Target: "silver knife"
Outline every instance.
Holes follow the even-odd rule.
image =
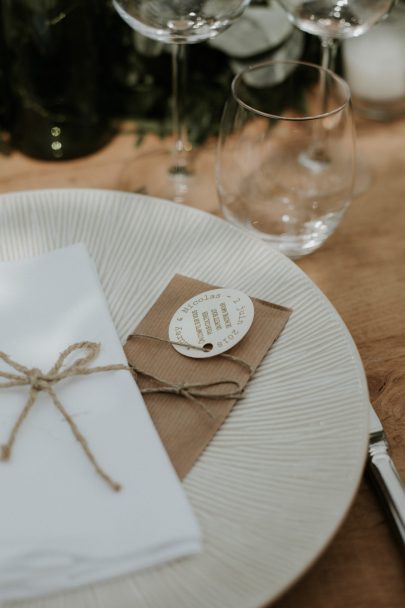
[[[403,548],[405,551],[405,485],[401,479],[390,456],[388,445],[382,425],[372,405],[370,405],[368,464],[368,471],[379,493],[384,505],[391,517],[392,523],[396,531]]]

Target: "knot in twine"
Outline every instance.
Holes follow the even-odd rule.
[[[11,430],[9,437],[6,443],[0,447],[0,460],[6,461],[10,459],[12,451],[19,429],[34,405],[39,392],[43,391],[47,392],[56,408],[67,422],[73,434],[97,473],[115,492],[121,490],[121,485],[112,479],[99,465],[85,438],[81,433],[77,425],[58,398],[53,386],[59,382],[70,377],[117,370],[128,370],[127,365],[117,364],[94,367],[87,367],[97,357],[100,351],[100,344],[91,342],[79,342],[71,345],[61,353],[55,364],[47,373],[37,368],[28,368],[13,360],[5,353],[0,351],[0,359],[17,372],[17,374],[4,371],[0,371],[0,378],[4,378],[5,382],[0,382],[0,389],[22,386],[30,387],[27,401]],[[85,351],[85,355],[74,360],[70,364],[65,365],[66,358],[76,351]]]
[[[157,387],[140,389],[142,394],[164,393],[181,396],[195,404],[203,410],[210,418],[215,418],[212,414],[205,406],[201,398],[210,400],[227,399],[232,400],[240,398],[243,393],[243,388],[238,381],[224,378],[211,382],[175,384],[170,383],[156,375],[152,374],[140,369],[133,365],[129,364],[131,371],[136,380],[138,374],[142,375],[158,383]],[[177,345],[200,351],[204,351],[203,347],[198,346],[187,343],[174,341],[147,334],[137,333],[128,335],[127,340],[136,339],[145,339],[173,345]],[[225,353],[220,353],[216,356],[232,361],[245,369],[249,375],[249,379],[253,376],[254,370],[248,363],[236,356]],[[215,392],[207,390],[214,387],[223,387]]]
[[[44,390],[48,390],[48,388],[54,384],[57,380],[53,377],[48,374],[44,374],[40,369],[37,368],[27,369],[26,376],[33,390],[37,392]]]
[[[149,394],[160,393],[177,395],[191,401],[201,408],[210,418],[214,418],[213,414],[209,411],[200,399],[202,398],[210,400],[233,399],[241,398],[242,390],[239,382],[232,380],[220,380],[213,382],[182,384],[179,385],[166,383],[167,381],[157,376],[136,368],[130,364],[130,367],[134,376],[140,374],[153,380],[159,384],[159,386],[150,388],[145,388],[141,389],[141,394]],[[234,386],[233,390],[227,388],[214,392],[204,390],[214,387],[230,385]]]

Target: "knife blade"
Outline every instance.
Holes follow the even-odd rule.
[[[382,424],[375,411],[371,403],[369,403],[369,437],[368,460],[367,470],[379,494],[384,506],[391,518],[391,522],[402,545],[403,550],[405,551],[405,484],[401,479],[395,466],[391,458],[389,448]]]

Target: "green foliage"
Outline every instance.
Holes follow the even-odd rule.
[[[109,18],[110,32],[109,36],[110,66],[109,105],[113,116],[135,120],[138,144],[149,131],[163,137],[171,132],[172,125],[171,116],[171,61],[170,46],[150,41],[147,45],[149,56],[138,50],[140,34],[135,34],[112,9]],[[182,113],[185,117],[189,138],[192,144],[199,144],[218,133],[222,110],[229,94],[231,82],[235,74],[231,68],[232,58],[225,53],[212,47],[207,43],[187,45],[187,54],[188,58],[186,92]],[[304,59],[318,61],[319,45],[316,37],[306,37]],[[248,64],[271,58],[271,49],[269,55],[263,54],[258,57],[248,57]],[[272,92],[283,100],[286,91],[281,84],[278,90]],[[268,90],[258,90],[257,96],[268,94]],[[269,4],[267,0],[261,4]]]

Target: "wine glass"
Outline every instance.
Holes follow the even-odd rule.
[[[186,44],[195,43],[212,38],[230,26],[243,12],[251,0],[113,0],[113,5],[121,17],[136,31],[151,39],[172,44],[172,80],[173,84],[172,105],[172,116],[175,144],[168,172],[167,188],[168,192],[165,198],[171,198],[178,202],[185,202],[188,194],[192,172],[190,166],[190,151],[191,147],[188,143],[182,107],[187,81],[185,76]]]
[[[320,37],[321,43],[321,63],[322,67],[334,70],[337,49],[340,40],[359,36],[369,30],[373,25],[390,11],[396,0],[277,0],[287,13],[291,21],[300,29],[306,32]],[[361,159],[357,159],[357,164],[354,194],[358,195],[367,190],[370,182],[370,172]],[[327,159],[318,146],[317,155],[320,160],[319,166],[326,163]]]
[[[316,35],[321,39],[322,56],[321,65],[325,68],[334,69],[334,61],[339,40],[352,37],[356,37],[364,33],[386,14],[387,14],[394,4],[396,0],[277,0],[285,10],[292,21],[298,28],[308,33]]]
[[[351,201],[354,170],[354,134],[350,100],[350,91],[347,83],[331,71],[310,63],[291,61],[272,61],[246,68],[234,78],[230,97],[225,107],[221,123],[217,157],[217,187],[224,218],[264,240],[291,258],[299,258],[317,249],[336,229]],[[329,160],[320,170],[317,163],[303,162],[302,158],[319,140]],[[322,97],[323,111],[319,110]]]

